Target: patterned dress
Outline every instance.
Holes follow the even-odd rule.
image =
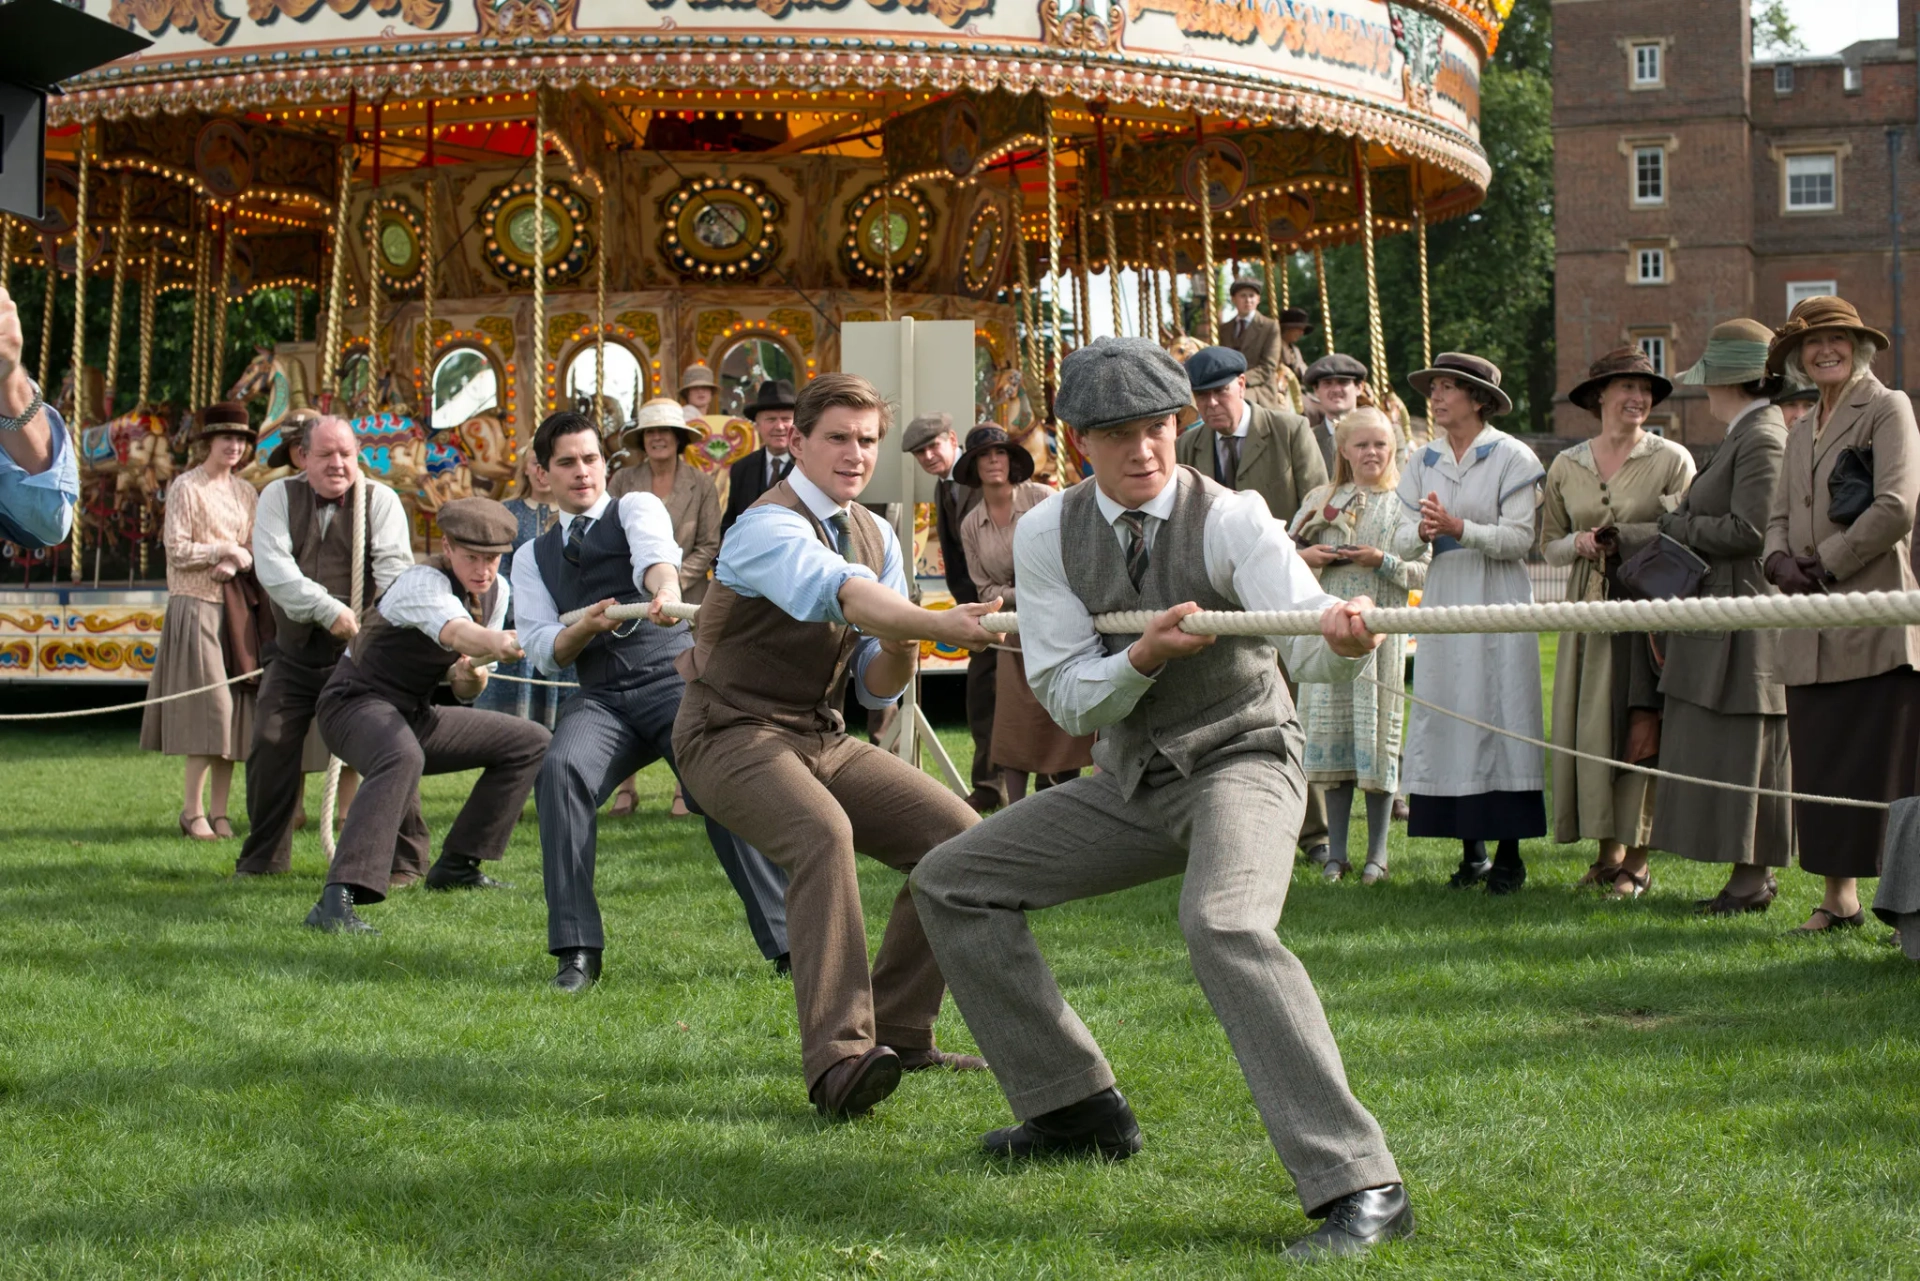
[[[1393,793],[1399,788],[1406,636],[1388,635],[1360,671],[1362,679],[1332,684],[1302,682],[1299,686],[1299,713],[1306,736],[1304,770],[1310,782],[1324,784],[1356,783],[1362,791]],[[1308,496],[1289,527],[1297,539],[1316,545],[1388,548],[1399,519],[1398,501],[1392,490],[1372,491],[1351,483],[1316,488]],[[1324,591],[1347,600],[1364,594],[1385,608],[1406,606],[1410,593],[1424,584],[1430,555],[1423,549],[1415,560],[1402,560],[1388,551],[1378,569],[1352,564],[1326,566],[1317,572]]]

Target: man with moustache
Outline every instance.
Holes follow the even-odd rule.
[[[269,599],[276,630],[257,700],[246,778],[249,831],[235,864],[235,876],[274,875],[289,871],[292,836],[304,788],[303,749],[322,688],[379,596],[414,562],[408,519],[395,492],[360,476],[357,440],[345,419],[320,415],[306,424],[288,423],[267,463],[276,469],[292,463],[299,471],[265,487],[256,506],[252,546],[256,576]],[[395,884],[415,881],[427,870],[428,842],[416,795],[403,817],[391,875]],[[362,572],[362,614],[351,609],[355,485],[364,486],[366,509]]]
[[[727,505],[722,518],[721,531],[723,539],[744,511],[786,476],[793,463],[789,450],[794,427],[795,396],[792,384],[786,380],[767,379],[757,388],[754,400],[744,407],[743,413],[752,419],[762,446],[730,466]]]
[[[977,622],[997,601],[930,611],[910,603],[900,547],[891,529],[855,501],[873,474],[891,410],[874,385],[852,374],[828,373],[809,381],[795,408],[792,470],[743,514],[722,549],[692,647],[677,662],[688,683],[672,739],[685,783],[716,818],[789,872],[788,918],[805,1075],[811,1100],[823,1115],[842,1117],[864,1113],[894,1091],[904,1070],[983,1068],[980,1059],[937,1050],[932,1030],[945,988],[903,883],[870,973],[855,851],[905,872],[936,844],[979,821],[974,811],[917,767],[846,734],[842,707],[848,682],[868,709],[890,705],[912,677],[920,639],[979,650],[994,640]]]

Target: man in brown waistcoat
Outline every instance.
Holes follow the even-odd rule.
[[[364,779],[338,843],[324,891],[305,924],[326,931],[376,932],[352,911],[355,905],[382,901],[388,893],[393,844],[423,774],[483,770],[442,844],[442,854],[424,878],[427,889],[490,888],[499,885],[481,871],[481,862],[500,859],[539,771],[551,735],[542,725],[511,715],[461,707],[436,707],[432,697],[444,677],[463,704],[477,698],[488,679],[483,665],[524,656],[514,631],[503,630],[511,590],[497,572],[501,556],[511,550],[518,525],[512,513],[492,499],[472,498],[447,503],[437,515],[443,535],[441,553],[405,571],[394,581],[339,660],[318,701],[318,721],[327,746]]]
[[[292,833],[303,790],[302,751],[321,691],[363,619],[350,608],[354,485],[367,486],[362,612],[414,562],[406,513],[391,488],[359,479],[357,442],[349,424],[339,417],[320,417],[297,437],[286,432],[268,463],[277,468],[291,461],[301,472],[268,485],[256,509],[252,545],[256,574],[271,603],[276,631],[258,698],[246,774],[249,832],[236,862],[236,876],[279,874],[289,871]],[[395,876],[416,879],[426,871],[428,845],[416,803],[403,823],[395,853]]]
[[[835,1117],[862,1114],[896,1089],[902,1070],[985,1067],[979,1059],[938,1051],[932,1032],[945,987],[903,884],[869,975],[855,851],[906,872],[934,845],[979,821],[968,805],[909,763],[847,735],[841,708],[847,682],[868,709],[890,705],[911,678],[919,639],[981,649],[994,639],[978,622],[998,601],[927,611],[909,603],[900,548],[890,528],[854,502],[872,474],[889,420],[888,404],[867,380],[837,372],[814,378],[796,400],[791,471],[740,516],[722,547],[712,588],[702,605],[694,645],[675,661],[689,683],[674,726],[673,747],[681,776],[712,817],[788,871],[787,926],[808,1093],[821,1113]]]
[[[1196,977],[1227,1033],[1262,1118],[1308,1214],[1326,1221],[1289,1254],[1356,1254],[1413,1230],[1412,1210],[1379,1126],[1353,1095],[1310,977],[1276,936],[1306,794],[1300,729],[1268,637],[1187,635],[1179,623],[1198,610],[1320,611],[1321,638],[1287,638],[1293,668],[1309,680],[1350,680],[1379,641],[1360,621],[1366,598],[1345,602],[1325,594],[1259,496],[1237,494],[1175,459],[1175,443],[1190,389],[1179,364],[1149,340],[1103,338],[1067,356],[1055,405],[1093,468],[1093,479],[1044,501],[1020,519],[1014,538],[1024,660],[1034,695],[1070,734],[1098,731],[1097,772],[1034,795],[932,851],[911,874],[914,898],[945,974],[1020,1123],[985,1135],[987,1152],[1013,1158],[1085,1151],[1120,1160],[1140,1150],[1139,1127],[1092,1035],[1066,1003],[1028,928],[1027,912],[1180,875],[1179,920]],[[1093,619],[1120,610],[1152,614],[1144,634],[1100,634]]]

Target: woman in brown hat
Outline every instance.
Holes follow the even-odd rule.
[[[1781,481],[1774,495],[1764,549],[1766,577],[1787,594],[1916,590],[1910,547],[1920,484],[1920,445],[1909,397],[1885,387],[1871,372],[1871,360],[1889,344],[1885,335],[1863,324],[1852,305],[1834,296],[1803,299],[1770,344],[1767,367],[1794,385],[1817,387],[1821,400],[1788,434]],[[1785,685],[1794,790],[1885,802],[1920,792],[1920,626],[1785,631],[1779,639],[1779,674]],[[1877,876],[1887,820],[1885,811],[1797,803],[1795,812],[1801,867],[1826,879],[1823,899],[1801,930],[1815,932],[1862,924],[1857,878]]]
[[[1710,414],[1728,426],[1725,437],[1676,510],[1661,514],[1653,524],[1621,529],[1621,552],[1628,555],[1657,533],[1675,539],[1708,563],[1709,569],[1698,594],[1723,598],[1773,594],[1763,574],[1760,552],[1788,436],[1780,409],[1771,401],[1781,382],[1764,369],[1771,329],[1752,319],[1735,319],[1714,328],[1699,362],[1678,376],[1681,384],[1705,387]],[[1661,750],[1667,771],[1741,786],[1790,790],[1785,689],[1776,676],[1779,631],[1668,633],[1663,640]],[[1651,844],[1694,860],[1729,865],[1730,877],[1720,893],[1696,905],[1706,916],[1765,911],[1778,890],[1773,871],[1791,862],[1793,833],[1788,802],[1750,792],[1704,787],[1663,778],[1657,781]]]
[[[1566,597],[1571,602],[1609,599],[1608,557],[1620,557],[1620,526],[1648,524],[1678,505],[1694,476],[1695,465],[1688,451],[1644,429],[1649,412],[1669,395],[1672,388],[1637,347],[1623,347],[1592,363],[1588,377],[1567,394],[1570,401],[1599,419],[1599,434],[1560,453],[1548,470],[1543,517],[1544,556],[1550,565],[1571,567]],[[1641,632],[1591,636],[1568,632],[1558,638],[1551,735],[1554,745],[1629,763],[1650,764],[1659,752],[1659,677],[1651,638]],[[1578,884],[1605,886],[1613,897],[1636,898],[1647,889],[1653,791],[1650,777],[1559,752],[1552,759],[1554,838],[1563,844],[1596,839],[1599,855]]]
[[[1005,609],[1016,609],[1013,547],[1014,529],[1021,516],[1055,492],[1046,485],[1031,481],[1035,462],[1025,449],[1010,448],[1008,434],[998,426],[983,423],[968,434],[965,450],[955,462],[952,476],[958,484],[979,489],[982,500],[962,518],[960,533],[969,572],[981,600],[1003,599]],[[1074,736],[1061,729],[1040,704],[1028,685],[1017,635],[1007,635],[999,647],[996,675],[996,700],[990,757],[1001,772],[1009,805],[1026,794],[1028,774],[1034,775],[1036,791],[1075,776],[1091,765],[1092,735]]]
[[[148,695],[152,698],[205,687],[228,678],[230,644],[224,604],[224,583],[252,567],[251,540],[256,491],[235,474],[255,439],[244,406],[224,402],[206,408],[189,441],[204,460],[174,479],[168,490],[163,530],[169,598]],[[180,831],[187,838],[210,841],[234,836],[226,813],[234,761],[244,757],[251,742],[252,683],[240,683],[145,708],[140,747],[186,758]],[[202,792],[211,776],[211,818]]]

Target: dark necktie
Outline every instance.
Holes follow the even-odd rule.
[[[850,512],[837,512],[828,519],[827,523],[834,531],[838,549],[846,561],[851,562],[855,561],[852,543]]]
[[[1135,591],[1139,591],[1149,564],[1150,557],[1145,532],[1146,514],[1138,509],[1122,512],[1117,519],[1129,532],[1130,539],[1126,552],[1126,568],[1129,579]]]
[[[564,557],[570,564],[578,566],[585,537],[592,522],[586,515],[575,516],[569,527],[563,550]]]
[[[1243,337],[1247,329],[1249,322],[1247,318],[1241,317],[1238,321],[1238,326],[1236,332],[1236,338]]]
[[[790,455],[784,458],[779,458],[769,455],[769,488],[785,479],[791,467],[792,461]]]
[[[1237,488],[1237,474],[1240,458],[1241,436],[1229,436],[1221,439],[1221,448],[1219,452],[1219,481],[1228,488]]]

